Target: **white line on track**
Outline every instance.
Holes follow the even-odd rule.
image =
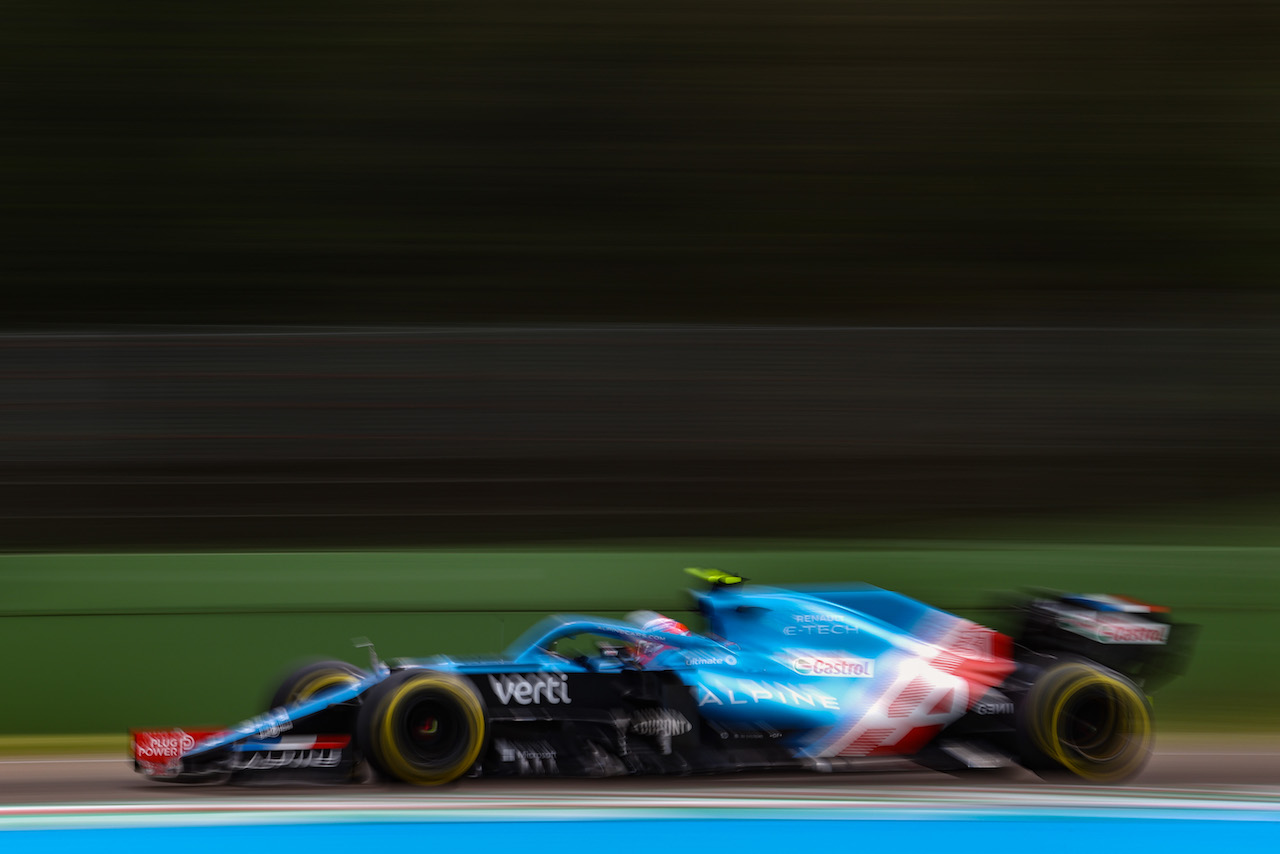
[[[917,799],[839,802],[802,799],[742,798],[697,800],[656,798],[637,801],[627,798],[581,799],[569,805],[529,800],[521,802],[494,799],[435,801],[393,799],[359,800],[224,802],[59,805],[0,807],[0,830],[78,827],[115,827],[236,825],[397,822],[597,821],[675,818],[736,820],[755,819],[891,820],[895,821],[1052,818],[1135,818],[1173,820],[1205,819],[1280,823],[1280,802],[1192,798],[1124,798],[1105,801],[1058,799],[1051,802],[928,802]]]
[[[1280,817],[1280,792],[1229,792],[1125,790],[1098,793],[1055,787],[1040,791],[953,789],[949,787],[914,787],[910,789],[882,790],[875,793],[796,791],[781,793],[704,791],[675,796],[630,792],[602,795],[582,789],[548,794],[495,795],[444,793],[427,799],[419,795],[332,796],[324,797],[240,797],[203,800],[119,802],[105,803],[0,805],[0,816],[35,815],[261,812],[285,811],[307,813],[344,809],[367,811],[406,810],[423,813],[504,809],[511,810],[556,808],[585,810],[664,809],[738,810],[743,809],[927,809],[941,813],[960,812],[997,807],[1008,809],[1081,809],[1104,810],[1158,809],[1202,809],[1260,812]]]

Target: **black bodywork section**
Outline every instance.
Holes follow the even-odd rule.
[[[1150,644],[1104,643],[1062,627],[1071,614],[1089,612],[1088,608],[1064,600],[1061,594],[1045,590],[1015,602],[1012,634],[1017,645],[1016,656],[1021,663],[1032,662],[1047,657],[1088,659],[1129,677],[1150,693],[1185,672],[1189,664],[1198,629],[1195,625],[1173,621],[1166,612],[1142,613],[1138,621],[1160,627],[1164,638],[1162,642]]]
[[[615,673],[561,674],[465,674],[480,693],[489,713],[489,743],[480,765],[483,775],[611,776],[629,774],[677,774],[723,772],[751,767],[795,766],[796,759],[777,742],[783,734],[763,732],[738,733],[719,730],[700,717],[691,692],[673,673],[658,671],[623,670]]]

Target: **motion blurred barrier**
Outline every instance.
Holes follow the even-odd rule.
[[[1280,394],[1276,394],[1280,331],[1252,329],[1124,328],[845,327],[570,325],[286,330],[178,328],[170,331],[0,335],[0,547],[13,551],[368,547],[580,541],[603,537],[884,536],[887,528],[937,520],[1280,494]]]

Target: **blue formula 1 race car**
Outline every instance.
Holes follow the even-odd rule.
[[[1020,605],[1018,625],[1008,636],[899,594],[868,586],[825,592],[752,586],[716,570],[694,570],[711,588],[694,594],[709,631],[701,635],[650,611],[621,620],[576,616],[548,616],[499,657],[469,661],[445,656],[383,664],[373,652],[367,672],[344,662],[319,662],[299,669],[278,688],[270,711],[225,731],[134,730],[132,748],[135,769],[157,781],[206,782],[309,778],[356,781],[369,775],[421,785],[443,784],[468,775],[590,776],[708,773],[771,768],[854,771],[876,757],[899,756],[942,771],[1021,765],[1043,774],[1067,774],[1102,783],[1127,779],[1142,770],[1153,744],[1150,691],[1182,670],[1190,641],[1188,627],[1172,623],[1164,609],[1112,596],[1041,595]],[[567,648],[575,639],[593,642],[582,655]]]

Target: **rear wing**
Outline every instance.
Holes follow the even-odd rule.
[[[1069,594],[1045,591],[1031,595],[1015,606],[1019,619],[1013,635],[1017,644],[1032,652],[1084,657],[1124,674],[1151,692],[1184,672],[1189,662],[1197,627],[1171,620],[1169,609],[1118,596]]]

